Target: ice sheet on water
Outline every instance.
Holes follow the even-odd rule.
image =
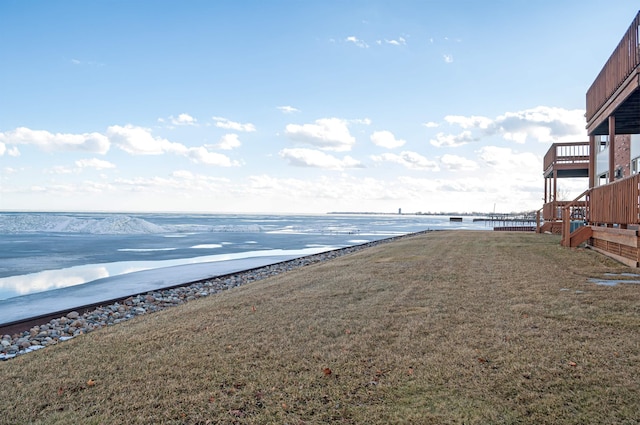
[[[117,249],[117,251],[122,252],[148,252],[169,251],[174,251],[178,248],[170,248],[166,247],[168,248],[125,248]]]
[[[109,215],[101,217],[78,217],[55,214],[24,214],[0,214],[0,233],[58,232],[65,233],[108,234],[135,234],[162,233],[166,232],[165,228],[142,219],[125,215]]]
[[[165,226],[166,231],[178,233],[191,232],[195,232],[199,233],[206,232],[218,232],[225,233],[223,232],[244,233],[259,233],[263,231],[263,227],[257,224],[222,224],[218,225],[202,224],[180,224],[176,225],[169,225]]]
[[[84,305],[99,303],[128,296],[134,294],[158,290],[190,282],[238,272],[281,262],[324,251],[320,249],[308,248],[300,250],[275,250],[255,252],[249,256],[245,253],[230,254],[225,257],[211,258],[213,261],[194,264],[183,264],[110,276],[79,285],[60,288],[18,296],[0,301],[0,324],[3,324],[73,308]]]
[[[200,224],[194,223],[158,225],[142,218],[121,214],[110,214],[90,216],[82,216],[47,213],[1,213],[0,218],[0,233],[44,233],[48,232],[63,233],[104,234],[157,234],[168,233],[167,237],[182,237],[184,234],[210,232],[258,233],[263,231],[262,225],[254,224]]]
[[[195,249],[209,249],[220,248],[224,245],[222,244],[198,244],[200,245],[195,245],[190,247],[190,248]]]

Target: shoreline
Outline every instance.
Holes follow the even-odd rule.
[[[12,359],[17,356],[41,349],[92,331],[127,321],[141,315],[148,314],[183,304],[189,301],[215,294],[219,292],[280,274],[294,269],[329,260],[377,245],[394,241],[403,238],[429,233],[434,230],[425,230],[419,232],[415,232],[292,259],[264,266],[179,284],[160,289],[131,294],[123,297],[102,302],[82,305],[48,314],[26,318],[0,325],[0,361]]]

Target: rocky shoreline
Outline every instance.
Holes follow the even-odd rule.
[[[104,327],[114,325],[131,319],[140,315],[148,314],[185,303],[189,301],[215,294],[221,291],[263,279],[301,267],[342,256],[365,248],[419,233],[411,234],[385,239],[308,256],[230,275],[198,281],[178,287],[139,294],[109,305],[101,306],[81,314],[76,311],[72,311],[63,316],[33,327],[26,331],[11,335],[0,336],[0,360],[7,360],[72,338]]]

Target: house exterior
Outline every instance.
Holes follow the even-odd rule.
[[[545,200],[538,226],[538,232],[562,233],[562,246],[577,246],[586,242],[589,247],[633,267],[640,266],[640,131],[640,11],[635,17],[619,43],[586,93],[586,114],[588,141],[570,144],[554,144],[547,153],[544,164],[545,190]],[[573,201],[561,201],[557,199],[557,178],[588,177],[588,189]]]

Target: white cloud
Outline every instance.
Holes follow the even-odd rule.
[[[348,210],[350,204],[353,211],[353,205],[357,205],[358,210],[366,211],[377,210],[369,201],[374,200],[381,200],[397,199],[399,193],[405,194],[403,190],[386,181],[367,178],[358,179],[345,173],[340,173],[330,177],[324,176],[314,179],[307,179],[303,180],[291,178],[281,179],[266,175],[249,176],[247,187],[252,196],[248,198],[254,200],[259,199],[261,207],[266,202],[282,210],[282,204],[292,198],[302,200],[308,211],[325,211]]]
[[[290,165],[305,167],[325,168],[326,169],[342,170],[348,168],[362,168],[362,164],[348,155],[340,159],[318,150],[299,148],[294,149],[284,149],[280,151],[279,155],[288,161]]]
[[[95,67],[101,67],[105,66],[105,64],[97,61],[83,61],[73,58],[75,59],[71,59],[71,63],[74,65],[79,66],[81,65]]]
[[[522,173],[528,170],[538,179],[539,172],[542,168],[542,159],[530,152],[523,152],[521,153],[515,152],[510,148],[506,148],[494,146],[484,146],[478,152],[480,159],[490,167],[501,174]]]
[[[237,134],[225,134],[220,141],[216,146],[217,148],[225,150],[231,150],[241,146],[241,143]]]
[[[194,174],[190,171],[186,170],[177,170],[171,173],[172,178],[173,177],[190,180],[194,178]]]
[[[215,116],[211,118],[215,121],[215,126],[219,128],[227,129],[236,131],[249,132],[255,132],[256,130],[255,126],[250,123],[241,123],[228,120],[227,118]]]
[[[435,139],[431,139],[430,142],[433,146],[440,147],[458,147],[469,143],[478,140],[472,136],[472,132],[466,130],[461,133],[457,135],[446,134],[442,132],[438,133]]]
[[[440,124],[436,122],[426,122],[428,123],[424,123],[423,125],[428,128],[435,128],[439,127]]]
[[[459,171],[471,171],[477,169],[478,167],[477,163],[471,160],[456,155],[444,154],[440,159],[441,164],[446,168],[450,170]]]
[[[128,153],[134,155],[158,155],[166,153],[170,153],[186,157],[194,163],[226,167],[239,166],[239,163],[222,154],[209,151],[206,147],[187,147],[183,144],[171,142],[166,139],[154,137],[149,129],[129,125],[125,126],[113,126],[109,127],[107,132],[113,144]]]
[[[371,159],[376,162],[387,162],[401,165],[409,169],[420,170],[439,171],[439,167],[438,164],[415,152],[408,151],[404,151],[399,154],[388,153],[384,153],[380,155],[375,155],[371,156]]]
[[[524,143],[529,137],[542,143],[581,141],[587,138],[585,117],[583,109],[567,110],[563,108],[541,106],[527,110],[514,112],[508,112],[496,118],[495,123],[496,131],[502,133],[506,139],[520,143]]]
[[[81,173],[84,169],[91,168],[98,170],[111,169],[116,167],[113,163],[95,158],[89,159],[82,159],[75,161],[75,168],[64,166],[54,166],[50,168],[42,170],[46,174],[65,175],[68,174],[77,174]]]
[[[365,119],[357,119],[349,120],[350,123],[367,125],[371,125],[372,121],[368,118],[363,118]]]
[[[299,109],[295,108],[291,106],[278,106],[277,109],[278,109],[284,113],[287,114],[293,113],[295,112],[299,112]]]
[[[360,48],[367,48],[369,47],[367,43],[362,40],[361,40],[354,36],[350,36],[346,38],[345,41],[352,43],[356,46]]]
[[[102,160],[95,158],[89,159],[82,159],[75,161],[75,165],[80,168],[93,168],[98,170],[116,168],[115,164],[108,161]]]
[[[453,63],[454,60],[452,55],[448,54],[444,54],[443,57],[445,63]]]
[[[482,137],[497,135],[507,140],[522,144],[530,139],[546,144],[560,142],[584,141],[587,137],[585,126],[584,110],[580,109],[570,110],[554,107],[540,106],[534,108],[513,112],[507,112],[493,119],[481,116],[446,116],[445,121],[452,125],[456,125],[466,130],[476,130],[476,136],[472,137],[468,141],[477,140]],[[454,146],[456,137],[440,133],[437,138],[436,143],[432,142],[435,146]]]
[[[190,125],[192,126],[197,124],[197,120],[188,114],[184,113],[180,113],[177,118],[173,116],[170,116],[169,118],[172,124],[177,125]]]
[[[186,152],[186,156],[194,163],[225,167],[240,166],[239,162],[231,160],[230,158],[225,155],[219,153],[213,152],[208,151],[205,147],[197,147],[195,148],[191,148]]]
[[[0,184],[1,196],[22,196],[27,193],[35,195],[32,208],[43,203],[50,205],[62,205],[72,209],[91,209],[114,210],[122,199],[127,199],[128,208],[134,210],[154,209],[160,211],[176,210],[187,211],[238,211],[255,212],[260,211],[305,212],[348,211],[396,211],[400,206],[404,212],[423,211],[492,211],[505,212],[539,208],[541,193],[539,172],[536,166],[532,173],[533,177],[520,178],[520,173],[503,174],[490,168],[480,177],[472,177],[440,179],[438,174],[419,172],[412,177],[401,174],[394,178],[380,177],[357,177],[346,172],[325,173],[315,178],[308,175],[302,178],[280,178],[269,174],[250,175],[239,179],[221,178],[181,168],[164,177],[143,176],[132,178],[117,178],[111,181],[77,181],[71,184],[61,184],[50,182],[27,182],[21,177],[17,184]],[[167,203],[166,199],[174,199],[173,203]],[[293,198],[298,203],[290,203]]]
[[[3,156],[6,151],[6,145],[4,143],[0,142],[0,156]]]
[[[464,129],[470,128],[474,128],[487,129],[493,124],[493,120],[489,118],[481,116],[471,116],[469,117],[453,115],[449,115],[444,118],[447,123],[460,126]]]
[[[350,133],[348,127],[348,121],[336,118],[326,118],[316,120],[314,124],[306,124],[300,125],[294,124],[290,124],[286,126],[285,132],[290,139],[294,141],[309,144],[324,150],[341,151],[349,151],[356,142],[355,138]]]
[[[10,148],[9,149],[7,152],[8,155],[14,157],[18,157],[21,155],[19,150],[17,146],[14,146]]]
[[[54,166],[48,169],[44,169],[43,172],[46,174],[53,174],[58,175],[71,174],[76,172],[77,171],[69,167],[61,166]]]
[[[151,134],[151,130],[146,128],[134,126],[129,124],[123,127],[117,125],[108,127],[107,134],[111,143],[128,153],[134,155],[159,155],[165,153],[185,153],[187,149],[183,144],[171,142],[166,139],[155,137]]]
[[[396,45],[394,46],[406,45],[406,39],[402,37],[397,38],[399,39],[389,39],[391,40],[386,39],[383,41],[387,44]]]
[[[178,170],[171,173],[171,178],[166,180],[172,188],[177,188],[183,192],[181,196],[189,198],[202,199],[197,193],[201,192],[218,194],[225,191],[230,195],[233,190],[232,184],[229,179],[202,174],[196,174],[186,170]]]
[[[24,127],[20,127],[11,131],[0,133],[0,141],[6,145],[14,145],[21,144],[34,145],[47,152],[60,151],[78,151],[105,154],[110,148],[109,140],[103,135],[99,133],[87,133],[79,134],[57,133],[54,134],[43,130],[34,130]],[[20,155],[18,150],[8,152],[14,156]]]
[[[389,131],[375,131],[370,137],[371,140],[375,145],[389,149],[397,148],[403,146],[407,141],[400,139],[396,139],[393,133]]]
[[[503,135],[504,139],[512,141],[519,144],[523,144],[526,143],[527,137],[527,133],[525,132],[504,132]]]

